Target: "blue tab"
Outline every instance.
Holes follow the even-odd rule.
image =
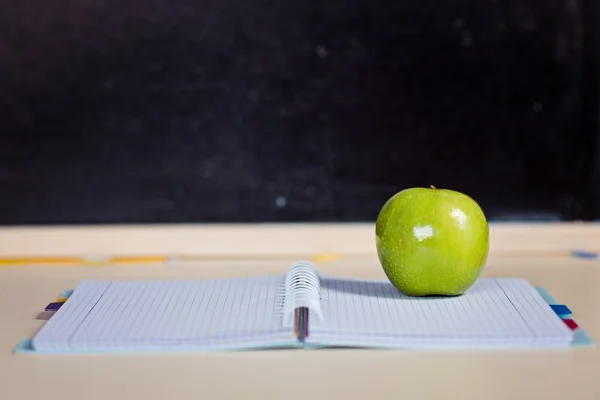
[[[560,316],[569,315],[571,314],[571,310],[565,305],[557,304],[553,304],[549,306],[554,310],[554,312]]]
[[[573,250],[572,253],[573,256],[577,258],[588,259],[597,259],[599,255],[593,252],[578,250]]]

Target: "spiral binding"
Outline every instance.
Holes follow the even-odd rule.
[[[290,266],[286,275],[284,288],[285,296],[283,309],[284,317],[284,323],[288,325],[292,324],[296,308],[305,307],[317,316],[319,320],[323,319],[321,304],[321,297],[320,278],[316,266],[311,262],[302,260],[296,262]]]

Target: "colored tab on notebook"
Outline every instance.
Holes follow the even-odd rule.
[[[45,309],[45,311],[56,311],[65,303],[61,302],[54,302],[49,304],[48,304]]]
[[[40,313],[39,313],[36,319],[41,320],[49,320],[55,313],[55,311],[45,311]]]
[[[570,319],[563,319],[563,322],[572,330],[576,330],[578,327],[577,323],[574,320]]]
[[[54,301],[57,303],[62,303],[66,302],[67,298],[63,297],[59,297],[61,298],[58,298]]]
[[[565,305],[557,304],[551,304],[550,306],[554,311],[554,312],[560,316],[566,315],[570,315],[571,314],[571,310]]]

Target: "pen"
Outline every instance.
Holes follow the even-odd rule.
[[[300,307],[295,309],[295,334],[298,339],[303,343],[308,336],[308,329],[309,309],[306,307]]]
[[[171,258],[163,256],[127,256],[105,257],[42,257],[22,257],[0,258],[0,267],[18,266],[47,265],[77,265],[88,266],[111,265],[153,264],[160,263],[167,263]]]
[[[0,268],[7,267],[40,266],[114,266],[125,265],[172,264],[180,262],[195,262],[210,259],[227,259],[231,257],[220,255],[133,255],[129,256],[125,255],[58,256],[57,256],[8,256],[0,257]],[[340,257],[335,254],[317,254],[311,258],[319,262],[333,261]],[[258,257],[255,255],[248,255],[243,258]]]

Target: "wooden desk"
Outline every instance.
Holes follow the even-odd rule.
[[[0,391],[2,399],[83,399],[87,400],[209,398],[277,399],[357,398],[516,399],[600,399],[600,353],[594,349],[511,351],[398,351],[364,350],[270,351],[174,355],[58,356],[13,355],[12,350],[19,340],[34,333],[42,323],[34,319],[41,308],[65,288],[73,288],[81,278],[109,278],[120,279],[214,277],[284,272],[291,261],[324,253],[337,254],[339,258],[318,264],[324,272],[357,277],[384,277],[375,255],[371,225],[305,226],[153,227],[0,229],[0,255],[145,254],[169,253],[193,256],[197,260],[169,266],[67,267],[40,267],[0,268]],[[488,276],[521,276],[546,287],[560,300],[573,309],[576,320],[598,341],[600,334],[600,261],[570,257],[571,249],[600,250],[600,225],[492,225],[492,250],[484,274]]]

